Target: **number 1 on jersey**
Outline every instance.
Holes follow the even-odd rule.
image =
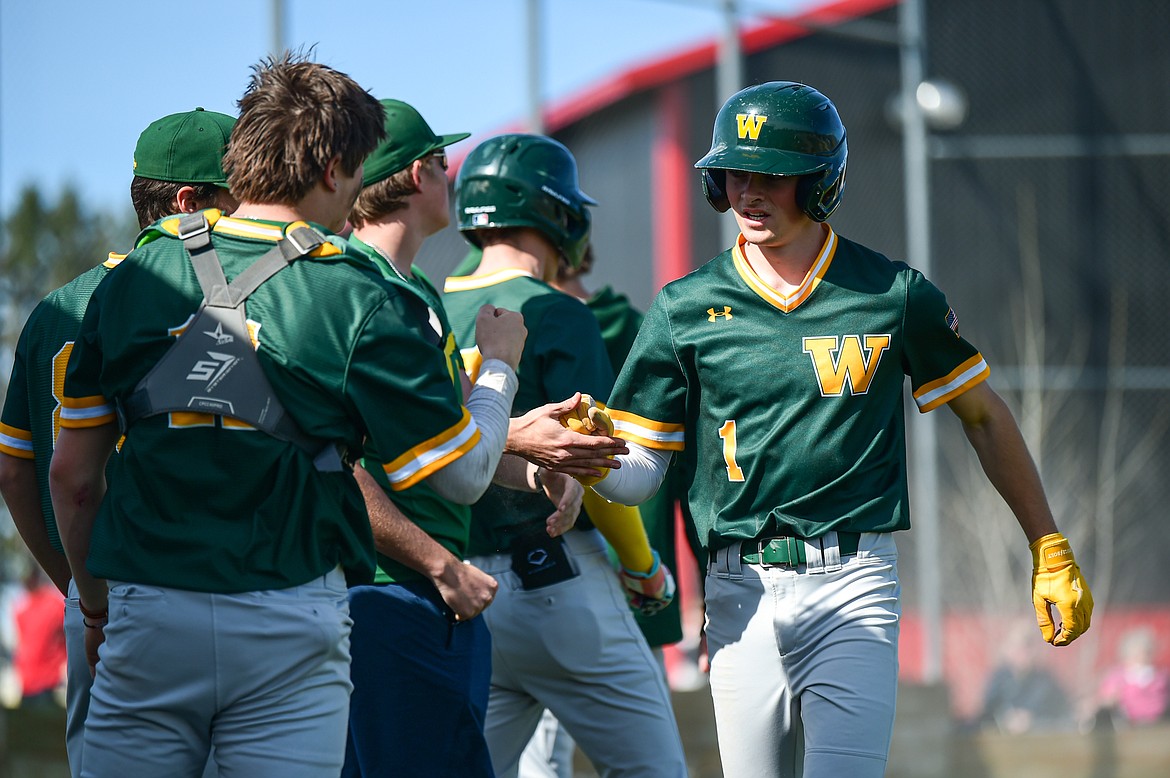
[[[736,433],[736,422],[732,420],[727,420],[717,433],[723,441],[723,454],[730,482],[741,482],[745,480],[743,472],[736,461],[737,444]]]

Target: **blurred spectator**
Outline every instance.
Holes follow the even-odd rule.
[[[979,719],[980,726],[994,727],[1005,733],[1014,734],[1071,727],[1073,720],[1068,697],[1055,676],[1042,666],[1038,650],[1043,644],[1033,623],[1019,625],[1010,632],[1003,645],[999,664],[991,674],[985,691],[983,707]]]
[[[1098,723],[1106,716],[1114,721],[1137,725],[1154,723],[1165,716],[1170,698],[1170,672],[1154,665],[1155,639],[1153,631],[1147,627],[1138,627],[1129,630],[1120,638],[1118,651],[1120,663],[1106,673],[1099,691],[1098,702]]]
[[[21,684],[22,706],[52,703],[54,693],[63,682],[66,659],[63,619],[64,615],[64,601],[61,593],[35,565],[24,579],[25,592],[15,603],[13,611],[17,641],[14,652],[13,665]]]

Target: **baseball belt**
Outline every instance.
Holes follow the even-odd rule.
[[[741,544],[741,558],[744,563],[768,566],[795,566],[806,562],[805,542],[816,543],[817,539],[805,539],[782,536],[745,541]],[[837,532],[837,538],[841,557],[857,553],[861,533]]]

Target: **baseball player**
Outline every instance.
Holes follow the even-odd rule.
[[[611,397],[611,418],[632,449],[621,468],[593,487],[606,498],[635,505],[653,493],[673,453],[687,472],[693,526],[711,559],[706,579],[707,638],[720,751],[726,775],[781,775],[877,777],[884,772],[894,718],[900,595],[893,532],[909,528],[902,384],[908,374],[915,402],[922,413],[946,404],[957,415],[991,482],[1007,501],[1032,547],[1034,600],[1043,638],[1060,647],[1089,627],[1093,600],[1064,537],[1059,534],[1030,455],[1007,407],[985,381],[989,370],[981,354],[959,334],[957,318],[942,293],[917,271],[839,236],[825,222],[842,198],[847,152],[845,129],[832,103],[810,86],[771,81],[732,95],[716,116],[712,150],[698,162],[708,200],[719,211],[733,210],[741,234],[735,246],[662,290],[653,303]],[[1054,626],[1049,610],[1055,605],[1063,623]]]
[[[59,424],[60,387],[81,319],[94,288],[125,256],[111,252],[106,261],[48,294],[30,315],[19,338],[0,429],[0,488],[20,534],[36,560],[66,596],[67,689],[66,748],[72,776],[80,776],[82,767],[83,727],[89,704],[90,675],[85,652],[84,630],[76,592],[58,532],[48,486],[49,465]],[[171,213],[191,213],[211,206],[230,212],[236,205],[227,188],[221,162],[234,118],[202,109],[166,116],[152,123],[139,137],[134,154],[134,172],[130,190],[140,229]]]
[[[492,685],[485,733],[497,775],[516,776],[518,759],[546,707],[563,723],[603,775],[686,775],[686,767],[666,685],[638,631],[607,557],[601,532],[582,527],[550,540],[544,526],[549,503],[544,497],[492,487],[473,508],[470,562],[496,578],[500,586],[493,606],[484,613],[492,638]],[[530,333],[518,371],[520,383],[513,409],[517,414],[579,389],[604,399],[613,380],[596,320],[582,303],[549,287],[560,254],[578,264],[589,236],[591,199],[579,189],[576,162],[564,146],[549,138],[530,135],[501,135],[481,143],[465,159],[456,181],[456,212],[460,231],[484,252],[474,276],[448,278],[443,291],[454,331],[472,375],[480,358],[470,324],[475,311],[485,302],[522,311]],[[622,579],[637,605],[656,610],[673,597],[673,582],[648,544],[638,515],[586,506],[594,523],[605,530],[623,563]]]
[[[397,489],[379,464],[376,452],[370,452],[357,474],[367,500],[379,559],[374,584],[351,587],[348,595],[353,620],[349,738],[343,775],[493,776],[483,730],[490,680],[490,637],[480,613],[491,601],[498,586],[494,578],[464,562],[472,519],[469,506],[447,499],[427,481]],[[446,147],[468,137],[467,133],[437,136],[415,108],[399,100],[384,100],[386,138],[365,163],[363,189],[350,218],[355,227],[349,242],[370,261],[389,283],[405,286],[417,295],[417,336],[444,354],[456,395],[461,396],[462,363],[439,294],[412,261],[426,238],[449,223]],[[556,535],[570,527],[580,505],[581,487],[572,478],[542,469],[540,479],[558,508],[550,519]],[[537,467],[516,464],[497,476],[520,475],[510,485],[532,491]],[[550,413],[543,418],[558,433],[566,432]],[[480,424],[478,408],[469,400],[472,417]],[[507,413],[495,420],[507,425]]]
[[[479,427],[455,394],[443,354],[414,335],[415,296],[388,284],[341,239],[323,232],[341,229],[361,189],[364,159],[384,137],[382,106],[345,74],[287,53],[256,65],[223,163],[232,191],[242,202],[231,218],[215,210],[157,222],[144,232],[130,257],[94,291],[65,375],[60,432],[50,471],[53,503],[86,621],[91,664],[98,661],[85,737],[85,775],[187,775],[200,769],[211,744],[223,774],[305,776],[339,774],[343,763],[350,694],[347,583],[370,581],[375,567],[373,539],[361,492],[347,465],[369,445],[393,485],[404,489],[426,478],[442,492],[449,488],[442,474],[465,458],[490,476],[500,452],[524,330],[519,315],[492,310],[480,317],[478,337],[488,345],[479,391],[502,422]],[[118,417],[126,427],[117,472],[106,491],[101,470],[119,434]]]

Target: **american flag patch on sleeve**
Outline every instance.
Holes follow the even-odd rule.
[[[952,308],[949,308],[945,318],[947,326],[959,337],[959,328],[957,315]]]

